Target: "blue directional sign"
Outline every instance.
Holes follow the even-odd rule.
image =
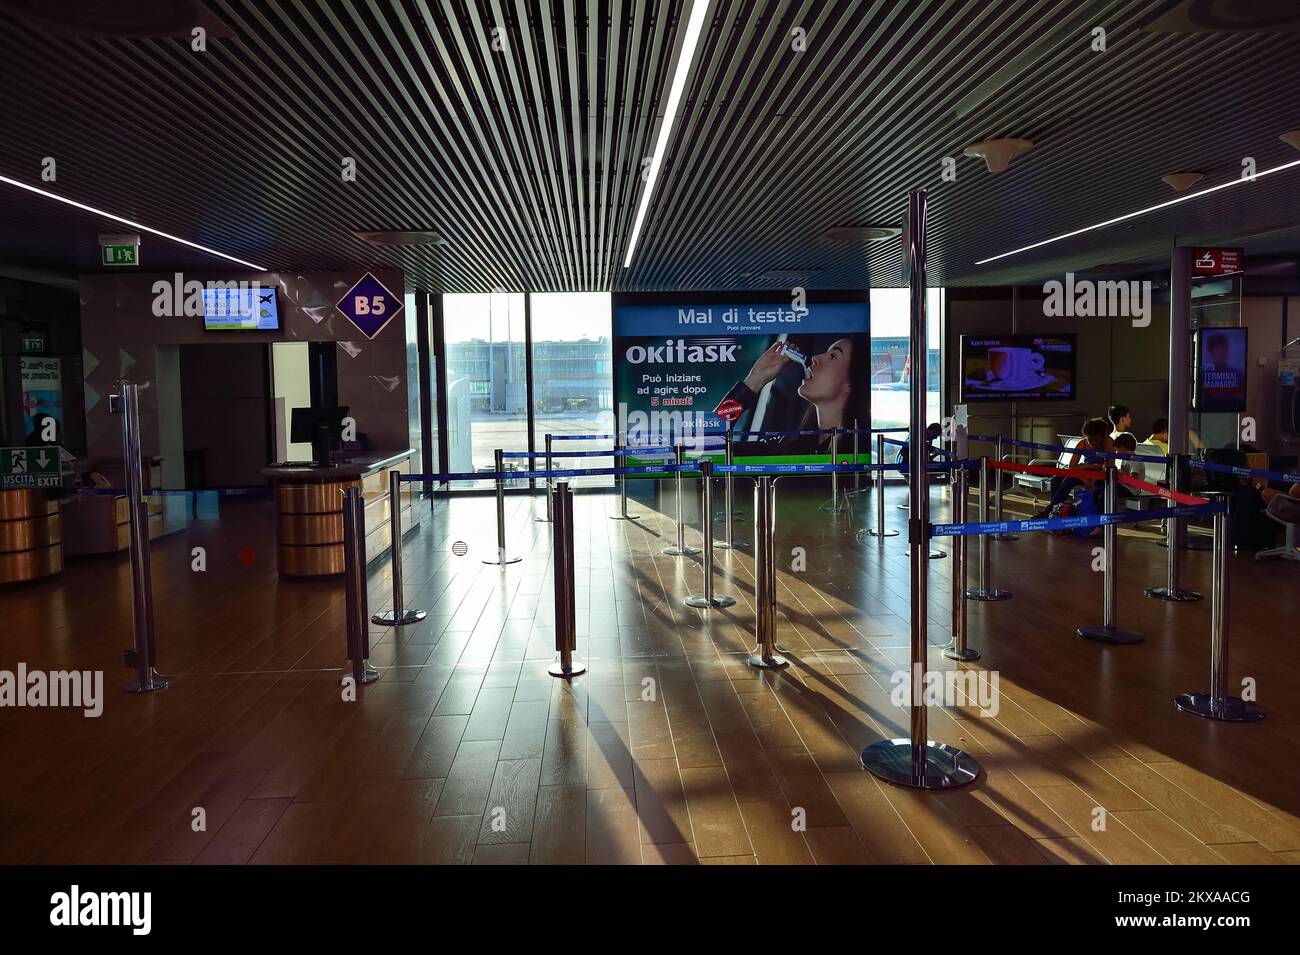
[[[368,271],[335,306],[345,316],[369,339],[373,339],[397,314],[404,307],[401,298],[393,294]]]

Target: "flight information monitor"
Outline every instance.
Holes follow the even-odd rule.
[[[206,285],[203,294],[204,327],[208,330],[276,330],[280,328],[275,286],[263,287],[246,283],[218,283]]]

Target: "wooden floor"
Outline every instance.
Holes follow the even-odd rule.
[[[641,523],[609,521],[612,497],[576,496],[578,649],[591,671],[569,684],[547,676],[554,640],[549,525],[533,522],[537,501],[509,499],[509,541],[526,559],[503,570],[479,563],[494,548],[491,498],[435,501],[405,548],[408,605],[430,610],[421,626],[373,630],[373,662],[383,677],[349,704],[337,686],[344,661],[341,585],[278,583],[268,504],[224,503],[222,521],[202,523],[153,545],[160,669],[175,681],[161,694],[127,696],[120,652],[130,641],[129,569],[123,559],[73,561],[59,581],[0,595],[0,668],[105,669],[107,705],[98,720],[67,710],[0,709],[0,862],[162,862],[623,863],[1293,863],[1300,860],[1300,770],[1289,747],[1300,745],[1300,567],[1232,560],[1232,681],[1253,676],[1269,718],[1256,725],[1218,724],[1174,711],[1174,693],[1207,688],[1209,603],[1170,605],[1143,598],[1141,588],[1163,582],[1163,548],[1126,536],[1121,548],[1120,622],[1147,635],[1142,646],[1106,647],[1077,639],[1075,626],[1100,622],[1101,575],[1091,571],[1093,541],[1035,535],[992,545],[994,577],[1015,599],[970,607],[971,644],[985,654],[975,667],[997,673],[1001,698],[994,718],[967,704],[931,708],[931,736],[975,753],[984,771],[971,787],[929,794],[884,785],[860,769],[858,751],[878,738],[906,735],[907,711],[890,704],[891,676],[907,663],[907,552],[900,538],[859,542],[856,533],[871,522],[869,494],[839,517],[817,509],[826,493],[793,477],[782,481],[778,511],[779,639],[793,665],[783,673],[758,673],[744,664],[753,640],[753,574],[749,552],[719,552],[718,591],[740,599],[735,609],[706,613],[682,607],[682,596],[700,588],[699,560],[661,556],[674,525],[650,507]],[[951,669],[937,650],[948,641],[949,559],[930,561],[931,668]],[[1184,583],[1207,590],[1208,555],[1187,554]],[[371,575],[371,612],[387,606],[387,569]],[[891,489],[886,521],[901,527],[900,489]],[[207,548],[208,571],[191,571],[193,546]],[[806,552],[806,570],[790,569],[796,547]],[[204,809],[206,830],[193,831],[194,809]]]

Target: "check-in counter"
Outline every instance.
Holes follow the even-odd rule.
[[[0,491],[0,585],[29,582],[59,573],[63,568],[62,527],[60,501],[50,496],[44,489],[21,488]]]
[[[292,465],[266,467],[262,473],[273,483],[277,505],[277,558],[280,577],[286,579],[326,577],[344,573],[342,497],[349,487],[359,487],[365,502],[366,560],[370,562],[390,548],[389,471],[395,469],[409,475],[414,452],[410,449],[383,457],[355,458],[350,462],[321,467]],[[404,533],[416,526],[411,506],[412,490],[410,483],[402,483],[399,498]]]

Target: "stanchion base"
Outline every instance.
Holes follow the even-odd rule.
[[[1198,601],[1202,599],[1202,594],[1193,591],[1180,589],[1171,589],[1166,587],[1147,588],[1144,592],[1147,597],[1166,601],[1185,602]]]
[[[923,789],[945,789],[958,787],[972,782],[980,774],[980,767],[974,757],[951,745],[928,741],[925,745],[925,762],[923,772],[917,773],[913,763],[913,746],[910,739],[879,740],[861,752],[862,767],[877,777],[900,786]]]
[[[1144,637],[1135,631],[1114,627],[1107,627],[1103,625],[1079,627],[1076,632],[1079,637],[1101,643],[1124,645],[1138,644],[1144,642]]]
[[[989,536],[991,540],[1002,541],[1014,541],[1020,539],[1020,535],[1011,533],[996,533]]]
[[[968,599],[983,601],[1000,601],[1009,599],[1013,596],[1011,592],[994,587],[984,589],[978,588],[968,589],[966,595]]]
[[[931,549],[928,553],[928,559],[934,560],[935,559],[941,559],[946,557],[947,553],[941,550],[935,549]]]
[[[146,681],[137,681],[130,684],[125,688],[125,692],[135,694],[149,693],[168,688],[170,681],[151,671],[150,675]]]
[[[576,657],[571,657],[569,667],[565,667],[557,653],[557,658],[548,668],[548,673],[555,677],[567,679],[585,673],[587,669],[586,665]]]
[[[714,544],[715,548],[727,550],[744,548],[749,546],[747,542],[738,540],[735,540],[730,542],[715,542]]]
[[[874,527],[866,530],[867,536],[884,538],[885,537],[895,537],[899,535],[899,531],[895,530],[886,530],[882,533],[877,531]]]
[[[422,610],[404,610],[400,614],[394,610],[388,610],[372,615],[371,622],[375,624],[389,626],[400,626],[409,625],[424,620],[427,616],[427,612]]]
[[[643,519],[641,514],[614,514],[609,516],[609,519],[616,520],[621,520],[634,521]]]
[[[1217,700],[1207,693],[1184,693],[1175,697],[1174,702],[1177,709],[1210,719],[1234,722],[1256,722],[1263,719],[1265,714],[1256,704],[1233,697],[1222,697]]]
[[[694,608],[707,608],[716,609],[728,607],[735,605],[736,601],[733,597],[722,595],[715,595],[711,598],[701,594],[689,595],[685,600],[685,605]]]
[[[516,556],[514,557],[503,557],[495,559],[483,559],[481,563],[488,565],[497,565],[502,566],[517,563],[521,561],[522,557]]]
[[[835,513],[846,512],[851,510],[851,504],[846,500],[842,499],[838,501],[828,501],[819,507],[819,511]]]
[[[362,671],[362,675],[359,682],[364,686],[377,681],[380,676],[379,672],[366,666]],[[347,681],[354,678],[353,674],[350,672],[340,679],[340,685],[347,685]]]
[[[970,648],[959,650],[951,646],[943,649],[942,654],[945,658],[965,662],[972,662],[980,659],[981,655],[977,650]]]
[[[693,556],[701,553],[700,549],[688,545],[681,548],[671,547],[663,549],[662,554],[670,556]]]
[[[765,656],[760,649],[751,654],[748,658],[747,662],[749,666],[762,669],[776,669],[783,668],[789,665],[789,661],[779,655],[774,653],[769,656]]]

